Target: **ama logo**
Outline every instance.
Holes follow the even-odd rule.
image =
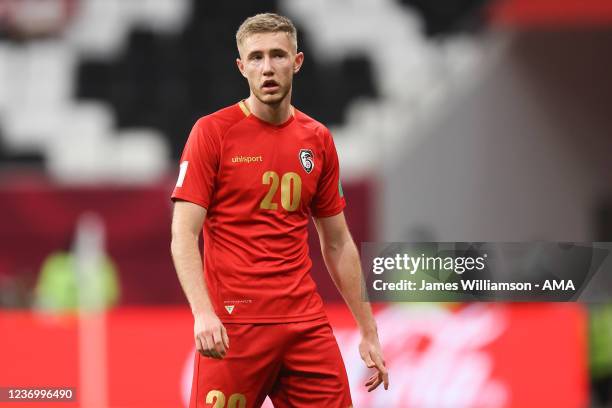
[[[306,172],[306,173],[310,174],[314,168],[314,161],[313,154],[312,150],[308,149],[301,149],[299,152],[299,159],[302,166]]]

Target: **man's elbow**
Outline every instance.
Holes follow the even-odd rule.
[[[336,253],[340,252],[344,250],[349,246],[355,245],[354,244],[350,235],[344,236],[344,235],[336,239],[325,240],[322,246],[322,251],[325,253]]]
[[[170,251],[172,258],[175,258],[177,254],[179,251],[179,241],[174,233],[172,233],[172,237],[170,243]]]
[[[173,257],[183,252],[186,245],[187,245],[193,240],[196,244],[198,240],[198,236],[188,231],[184,231],[180,229],[176,228],[172,228],[171,234],[170,251]]]

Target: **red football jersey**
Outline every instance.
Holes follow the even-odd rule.
[[[321,298],[310,275],[311,263],[307,241],[308,216],[325,217],[339,214],[346,205],[340,188],[338,159],[331,134],[326,127],[297,110],[284,124],[276,126],[261,120],[250,113],[244,103],[240,102],[198,120],[190,134],[181,158],[179,178],[171,198],[189,201],[208,209],[204,224],[204,266],[206,283],[216,312],[222,321],[239,323],[300,321],[325,316]]]

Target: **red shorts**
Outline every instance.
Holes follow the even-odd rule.
[[[352,405],[346,370],[337,344],[327,318],[320,318],[311,321],[275,324],[225,324],[230,341],[230,348],[224,359],[220,360],[204,357],[196,352],[190,408],[210,407],[219,408],[237,408],[260,407],[268,395],[276,407],[329,407],[348,408]]]

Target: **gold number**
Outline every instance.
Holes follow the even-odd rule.
[[[267,185],[272,184],[268,192],[260,204],[260,209],[272,210],[276,210],[278,206],[277,204],[272,202],[272,200],[278,188],[279,182],[279,178],[277,173],[273,171],[266,171],[263,175],[262,179],[262,183]]]
[[[281,206],[288,211],[294,211],[298,209],[300,203],[302,183],[299,174],[291,172],[283,174],[280,182],[281,194]],[[277,173],[273,171],[267,171],[263,174],[262,183],[267,185],[272,184],[268,192],[260,204],[260,209],[277,210],[278,206],[277,203],[273,203],[272,200],[278,188],[279,182],[279,177]]]
[[[224,393],[218,390],[212,390],[207,393],[206,399],[206,404],[213,404],[213,408],[225,408],[225,397]],[[246,395],[238,393],[234,393],[228,398],[227,408],[246,408]]]
[[[246,408],[246,399],[245,395],[239,393],[235,393],[230,396],[228,401],[227,408]]]
[[[225,406],[225,397],[224,393],[218,390],[213,390],[209,391],[206,397],[206,403],[209,404],[214,404],[212,408],[224,408]]]
[[[281,181],[281,204],[284,209],[288,211],[295,211],[298,207],[300,202],[301,196],[301,180],[300,176],[296,173],[292,172],[288,172],[283,175]],[[291,184],[293,184],[293,193],[292,195]]]

